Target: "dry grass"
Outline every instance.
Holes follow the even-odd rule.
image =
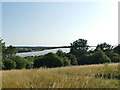
[[[114,71],[117,70],[118,70],[118,64],[110,64],[106,66],[104,65],[106,64],[101,64],[97,65],[90,65],[78,66],[74,66],[64,67],[47,69],[47,68],[34,69],[26,70],[25,69],[21,70],[12,70],[2,71],[2,87],[5,88],[117,88],[118,86],[118,80],[116,79],[111,79],[97,78],[96,79],[95,74],[103,71],[104,70],[110,69]]]

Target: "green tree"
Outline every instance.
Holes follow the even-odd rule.
[[[72,43],[71,44],[70,53],[74,54],[77,58],[78,58],[83,55],[86,54],[88,49],[87,40],[83,39],[79,39],[77,40]]]
[[[111,60],[104,52],[100,50],[100,51],[95,52],[93,55],[93,60],[97,63],[96,64],[108,62],[109,64],[111,61]],[[95,60],[96,60],[97,61],[95,61]]]
[[[35,56],[34,59],[34,68],[38,68],[44,65],[44,62],[42,58],[44,57],[42,56],[38,57],[40,56]]]
[[[1,62],[2,70],[5,70],[5,66],[3,62],[4,61]]]
[[[101,51],[107,52],[111,51],[113,49],[113,45],[112,47],[111,45],[104,42],[105,43],[98,44],[95,50],[96,51],[103,50]]]
[[[7,57],[11,58],[16,55],[16,51],[17,53],[16,48],[17,47],[13,47],[11,44],[9,47],[8,46],[6,50],[7,56]]]
[[[16,63],[16,69],[19,69],[26,68],[26,63],[24,58],[17,56],[13,58],[15,59],[14,60]]]
[[[65,57],[63,58],[62,59],[65,67],[66,66],[70,65],[71,60],[67,57]]]
[[[119,54],[120,56],[120,44],[114,48],[114,52]]]
[[[118,63],[116,62],[120,62],[120,55],[118,53],[114,53],[111,57],[111,62]]]
[[[111,60],[103,51],[99,50],[99,51],[94,52],[96,53],[86,54],[80,58],[79,58],[78,62],[80,65],[83,64],[81,65],[86,64],[98,64],[108,62],[108,63],[112,61]]]
[[[78,64],[77,59],[78,58],[74,57],[76,56],[70,53],[68,53],[64,56],[68,57],[71,61],[71,63],[69,64],[73,65],[77,65]]]
[[[52,53],[49,53],[42,57],[42,63],[43,65],[41,66],[51,67],[49,68],[54,67],[58,67],[63,66],[63,61],[58,55],[51,52]]]
[[[5,42],[3,42],[3,39],[0,39],[0,51],[3,51],[1,52],[0,53],[3,58],[6,57],[7,53],[6,52]]]
[[[64,57],[66,53],[65,53],[61,50],[59,50],[55,53],[60,57]]]
[[[26,68],[27,69],[33,68],[34,66],[34,57],[25,57],[24,60],[25,60]]]
[[[34,62],[30,60],[24,59],[25,61],[25,68],[28,69],[33,68],[33,66]]]
[[[4,58],[3,62],[4,60],[4,66],[6,70],[8,70],[15,69],[16,65],[16,62],[15,62],[9,58]]]

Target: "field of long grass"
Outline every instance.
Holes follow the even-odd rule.
[[[2,88],[117,88],[119,83],[118,82],[120,79],[118,71],[118,63],[114,64],[106,64],[90,65],[76,66],[72,66],[56,68],[46,68],[34,69],[26,70],[24,69],[20,70],[12,70],[2,71]]]

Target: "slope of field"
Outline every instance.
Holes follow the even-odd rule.
[[[104,64],[92,65],[74,66],[65,67],[55,68],[50,68],[52,69],[47,68],[33,69],[27,70],[21,69],[23,70],[12,70],[2,71],[2,87],[5,88],[117,88],[118,86],[118,77],[115,76],[115,72],[118,72],[118,63],[114,64]],[[110,77],[105,77],[106,74],[110,74]]]

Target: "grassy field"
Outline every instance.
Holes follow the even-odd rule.
[[[2,71],[2,87],[5,88],[117,88],[118,86],[118,79],[119,81],[118,72],[118,63],[114,64],[104,64],[92,65],[74,66],[64,67],[47,69],[47,68],[34,69],[26,70],[12,70]]]

